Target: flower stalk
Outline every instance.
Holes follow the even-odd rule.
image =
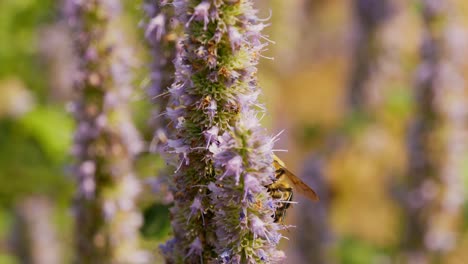
[[[64,259],[60,252],[62,248],[59,241],[60,241],[55,228],[54,223],[51,219],[54,213],[54,205],[48,198],[41,196],[35,195],[26,198],[20,201],[15,208],[15,223],[12,234],[11,245],[14,252],[18,259],[22,263],[55,264],[63,263]]]
[[[406,200],[407,236],[404,245],[408,263],[442,263],[445,255],[456,247],[462,218],[461,212],[464,199],[463,180],[464,174],[463,165],[467,150],[466,120],[467,116],[466,82],[460,69],[465,66],[465,62],[460,59],[459,38],[455,6],[442,1],[432,1],[422,0],[422,13],[424,24],[424,34],[421,49],[421,62],[416,77],[416,98],[417,106],[415,116],[409,135],[409,166],[408,189]]]
[[[130,68],[132,60],[132,55],[123,44],[123,33],[118,23],[119,1],[94,0],[75,1],[71,0],[66,2],[65,8],[68,21],[74,33],[74,44],[79,64],[75,87],[77,98],[71,106],[77,125],[73,151],[77,161],[75,172],[77,184],[77,193],[75,198],[77,263],[147,263],[149,256],[138,248],[138,229],[142,220],[135,203],[140,187],[139,182],[133,173],[133,158],[143,148],[137,132],[131,121],[128,103],[132,93]]]
[[[356,23],[354,36],[355,40],[353,51],[354,56],[353,60],[354,64],[349,82],[347,101],[347,105],[350,111],[357,112],[364,112],[369,110],[371,103],[371,92],[368,86],[376,68],[377,68],[378,60],[382,53],[382,43],[379,43],[379,34],[385,22],[389,20],[394,12],[391,0],[353,0],[353,10],[355,14]]]
[[[175,15],[172,0],[164,1],[146,1],[143,6],[147,17],[145,25],[145,37],[150,48],[152,58],[150,79],[151,83],[147,91],[154,108],[153,114],[155,117],[151,124],[155,129],[154,140],[152,146],[152,150],[162,152],[162,146],[166,143],[167,139],[168,120],[163,114],[167,107],[168,101],[168,90],[172,83],[175,70],[173,62],[176,56],[177,46],[181,34],[182,28]]]
[[[258,19],[251,0],[224,1],[212,0],[179,0],[173,2],[178,20],[185,26],[185,34],[181,42],[175,62],[176,72],[174,82],[169,90],[170,96],[166,115],[170,118],[174,131],[167,143],[167,151],[174,154],[173,163],[176,169],[173,178],[174,205],[171,210],[174,238],[161,247],[169,263],[275,263],[284,258],[284,253],[275,249],[281,237],[278,224],[273,222],[274,211],[277,205],[268,194],[265,186],[271,183],[274,178],[272,150],[274,139],[266,136],[257,116],[262,109],[257,102],[258,91],[256,66],[265,46],[261,31],[266,25]]]

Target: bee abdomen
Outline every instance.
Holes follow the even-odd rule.
[[[293,196],[293,192],[292,188],[288,186],[284,186],[278,183],[273,183],[272,185],[268,186],[268,191],[273,199],[277,200],[278,204],[275,211],[274,220],[276,222],[282,221],[285,215],[286,211],[290,206],[291,205],[290,201],[292,200]]]
[[[291,187],[279,187],[277,188],[269,188],[268,191],[270,193],[271,197],[275,199],[289,201],[292,195],[292,191],[293,191]]]

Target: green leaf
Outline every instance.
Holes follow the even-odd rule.
[[[37,141],[49,158],[55,161],[63,160],[63,157],[66,156],[71,145],[72,137],[73,122],[70,116],[66,114],[63,110],[57,108],[47,107],[39,107],[24,116],[18,121],[21,127]]]
[[[144,224],[141,228],[141,232],[144,237],[150,239],[155,239],[160,240],[168,236],[170,232],[169,206],[160,204],[158,203],[154,203],[145,209],[143,213],[144,220]]]

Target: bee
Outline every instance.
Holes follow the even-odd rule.
[[[291,205],[293,194],[293,189],[291,186],[295,187],[296,191],[312,201],[318,201],[319,198],[316,192],[299,178],[287,169],[286,168],[284,162],[274,155],[274,159],[273,164],[275,168],[275,176],[276,180],[271,184],[267,186],[267,190],[273,199],[277,200],[279,203],[274,215],[274,222],[283,222],[287,210]]]

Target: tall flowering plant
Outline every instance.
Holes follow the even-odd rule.
[[[279,225],[272,220],[277,203],[270,197],[265,186],[274,181],[274,174],[272,150],[274,138],[268,137],[260,125],[258,117],[263,108],[256,102],[259,94],[256,66],[268,40],[260,32],[266,26],[257,16],[251,0],[174,0],[173,4],[177,18],[186,28],[175,62],[175,79],[169,90],[170,96],[166,114],[170,119],[174,130],[167,144],[167,152],[173,153],[173,164],[176,169],[173,175],[174,206],[171,210],[174,238],[161,247],[168,263],[276,263],[285,257],[276,247],[282,235],[278,234]]]
[[[456,248],[460,238],[460,219],[463,218],[461,209],[466,199],[463,183],[466,172],[463,168],[467,151],[467,116],[466,79],[463,75],[463,69],[466,65],[465,61],[460,59],[461,46],[457,45],[464,38],[459,36],[460,24],[459,8],[455,2],[421,0],[421,12],[423,23],[423,39],[420,51],[421,62],[416,73],[415,97],[416,101],[415,114],[409,131],[408,146],[409,159],[408,168],[407,191],[404,202],[407,235],[403,243],[407,261],[424,263],[443,262],[445,257]]]
[[[77,233],[76,231],[77,259],[78,263],[148,263],[148,256],[138,248],[138,229],[142,219],[135,205],[136,197],[140,189],[138,181],[133,172],[133,159],[143,146],[131,121],[128,106],[129,96],[133,93],[130,85],[131,77],[129,68],[132,57],[122,42],[122,33],[116,23],[119,11],[119,0],[68,0],[66,4],[66,13],[68,21],[74,32],[74,44],[78,59],[79,67],[75,77],[77,98],[73,103],[71,109],[75,117],[77,124],[73,151],[77,160],[76,172],[77,190],[75,206]]]
[[[181,33],[181,27],[174,15],[174,8],[170,1],[154,1],[146,0],[143,6],[146,16],[146,20],[145,37],[150,48],[152,58],[150,79],[151,83],[147,90],[150,97],[153,103],[154,109],[154,114],[157,118],[152,119],[152,124],[156,130],[155,133],[155,139],[152,145],[152,149],[160,150],[166,139],[167,129],[167,124],[168,120],[161,113],[165,111],[168,103],[167,90],[172,84],[174,72],[175,71],[173,61],[176,55],[176,45]]]

